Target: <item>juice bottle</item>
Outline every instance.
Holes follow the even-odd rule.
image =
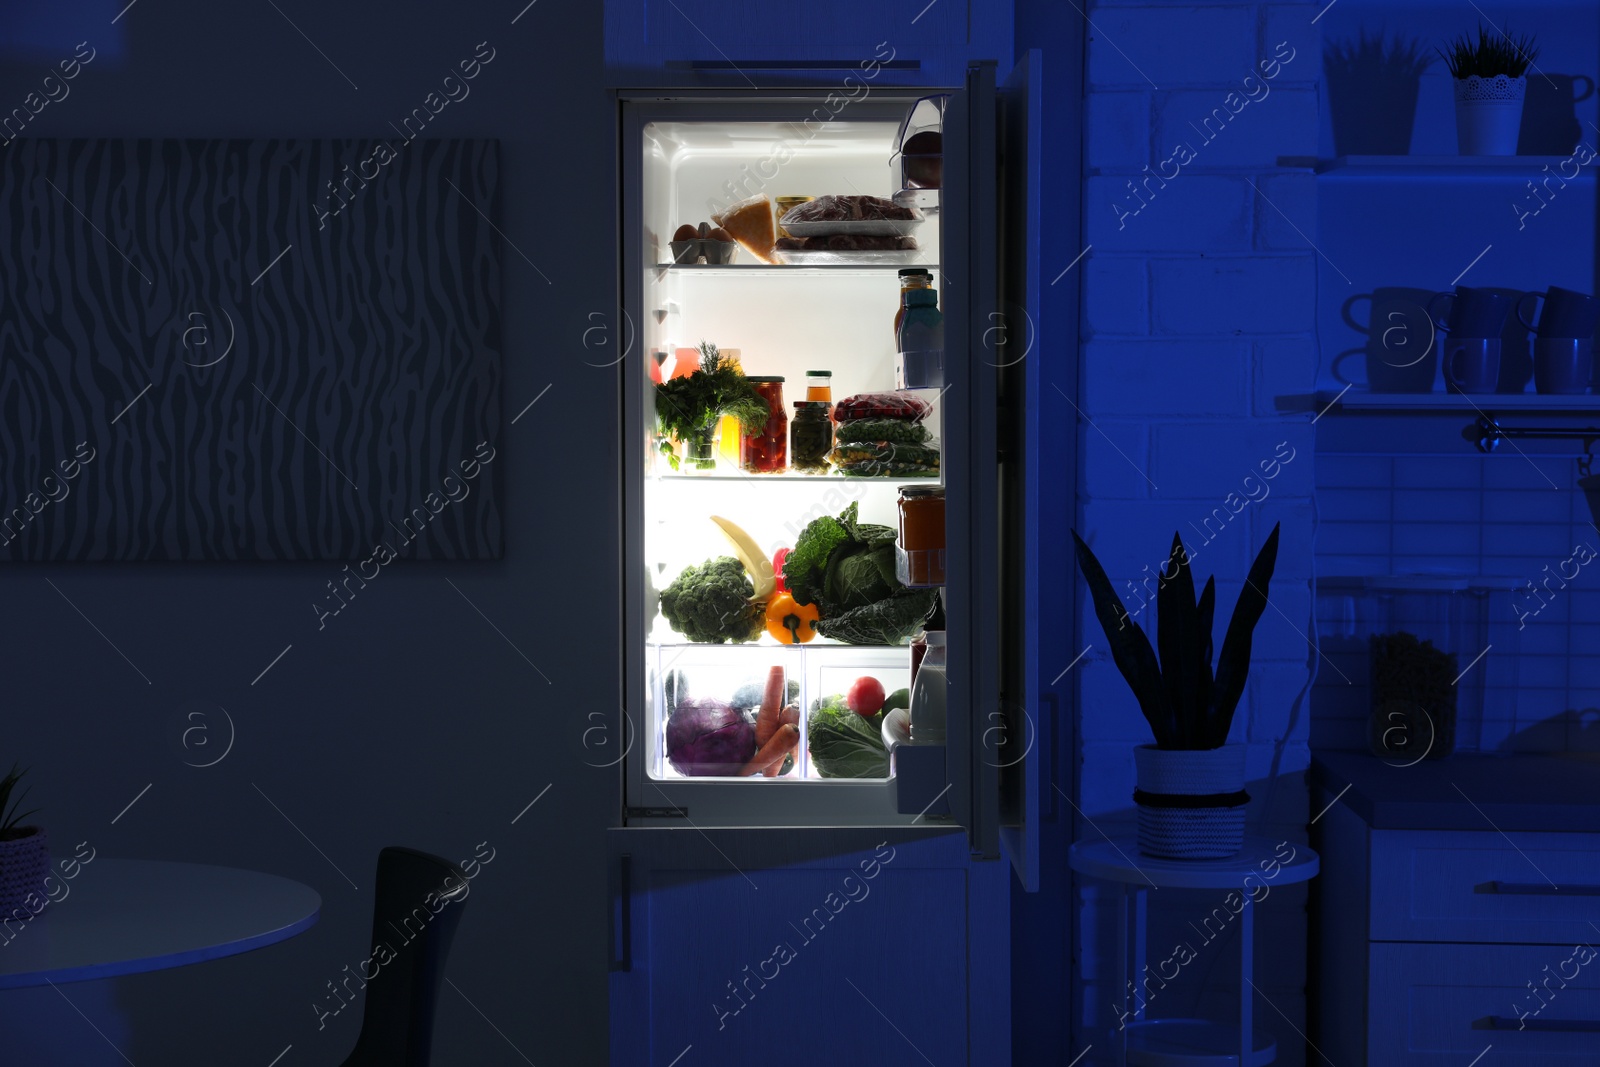
[[[902,290],[902,307],[897,332],[896,389],[940,388],[942,384],[943,328],[942,314],[937,305],[937,292],[929,286],[907,287]]]
[[[905,312],[904,296],[907,290],[914,289],[923,289],[931,287],[931,273],[923,268],[906,268],[898,272],[901,285],[901,305],[896,314],[894,322],[894,331],[897,341]]]

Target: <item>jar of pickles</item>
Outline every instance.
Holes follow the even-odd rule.
[[[833,445],[833,427],[831,419],[831,404],[826,401],[807,400],[794,402],[795,413],[790,424],[790,465],[796,470],[811,473],[826,473],[829,464],[828,457]]]
[[[787,463],[788,435],[788,421],[783,402],[783,386],[785,379],[781,376],[747,376],[746,380],[767,403],[769,408],[769,419],[759,431],[744,435],[741,447],[741,469],[753,473],[778,473],[785,470]]]

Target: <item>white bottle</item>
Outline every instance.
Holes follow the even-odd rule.
[[[946,741],[946,705],[947,701],[945,632],[941,631],[928,631],[925,636],[927,649],[912,684],[910,696],[910,736],[912,745],[944,745]]]

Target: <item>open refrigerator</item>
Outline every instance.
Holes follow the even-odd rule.
[[[924,825],[945,818],[966,828],[975,857],[1011,856],[1026,887],[1035,886],[1041,751],[1053,751],[1054,706],[1040,700],[1049,683],[1037,675],[1041,612],[1030,576],[1040,563],[1039,499],[1050,473],[1037,447],[1038,328],[1028,315],[1038,289],[1039,107],[1028,73],[1035,54],[998,87],[993,64],[973,64],[964,87],[946,90],[861,87],[852,96],[822,88],[620,91],[621,291],[629,332],[622,367],[623,634],[623,826],[767,827]],[[667,622],[660,596],[684,570],[733,553],[711,516],[726,517],[745,531],[766,557],[795,546],[810,522],[855,508],[860,522],[898,529],[900,490],[930,484],[945,491],[944,581],[937,593],[946,641],[946,743],[895,749],[893,775],[839,776],[838,748],[818,745],[811,726],[820,704],[838,705],[859,679],[871,678],[890,696],[911,686],[912,652],[906,643],[851,644],[827,638],[784,644],[765,632],[754,642],[693,642]],[[937,475],[863,477],[789,470],[757,474],[741,468],[734,423],[724,419],[709,469],[693,469],[681,442],[665,444],[683,462],[670,464],[656,418],[656,382],[697,362],[702,341],[716,346],[752,378],[782,377],[784,410],[806,397],[806,371],[830,371],[832,400],[894,390],[901,269],[928,270],[945,326],[942,377],[917,393],[930,409],[922,422],[939,454]],[[747,249],[675,243],[673,238],[748,195],[800,196],[879,196],[915,208],[914,248],[862,251],[777,250],[766,263]],[[781,665],[797,715],[798,743],[774,776],[685,774],[667,738],[674,712],[685,699],[711,698],[752,716],[770,670]]]

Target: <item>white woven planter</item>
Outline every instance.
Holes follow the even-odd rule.
[[[0,921],[13,918],[13,912],[18,920],[31,916],[42,910],[47,899],[44,880],[50,871],[50,856],[46,834],[41,828],[36,833],[16,840],[0,841]],[[34,906],[29,908],[27,900],[30,894],[35,895]]]
[[[1512,156],[1516,154],[1527,81],[1526,77],[1510,78],[1503,74],[1488,79],[1475,75],[1454,81],[1459,154],[1466,155]]]
[[[1243,802],[1233,806],[1169,807],[1139,803],[1138,808],[1139,849],[1144,855],[1172,859],[1219,859],[1233,856],[1242,848],[1247,807]],[[1228,745],[1209,750],[1161,750],[1152,744],[1135,748],[1137,786],[1141,793],[1168,796],[1202,796],[1243,793],[1245,783],[1245,745]]]

